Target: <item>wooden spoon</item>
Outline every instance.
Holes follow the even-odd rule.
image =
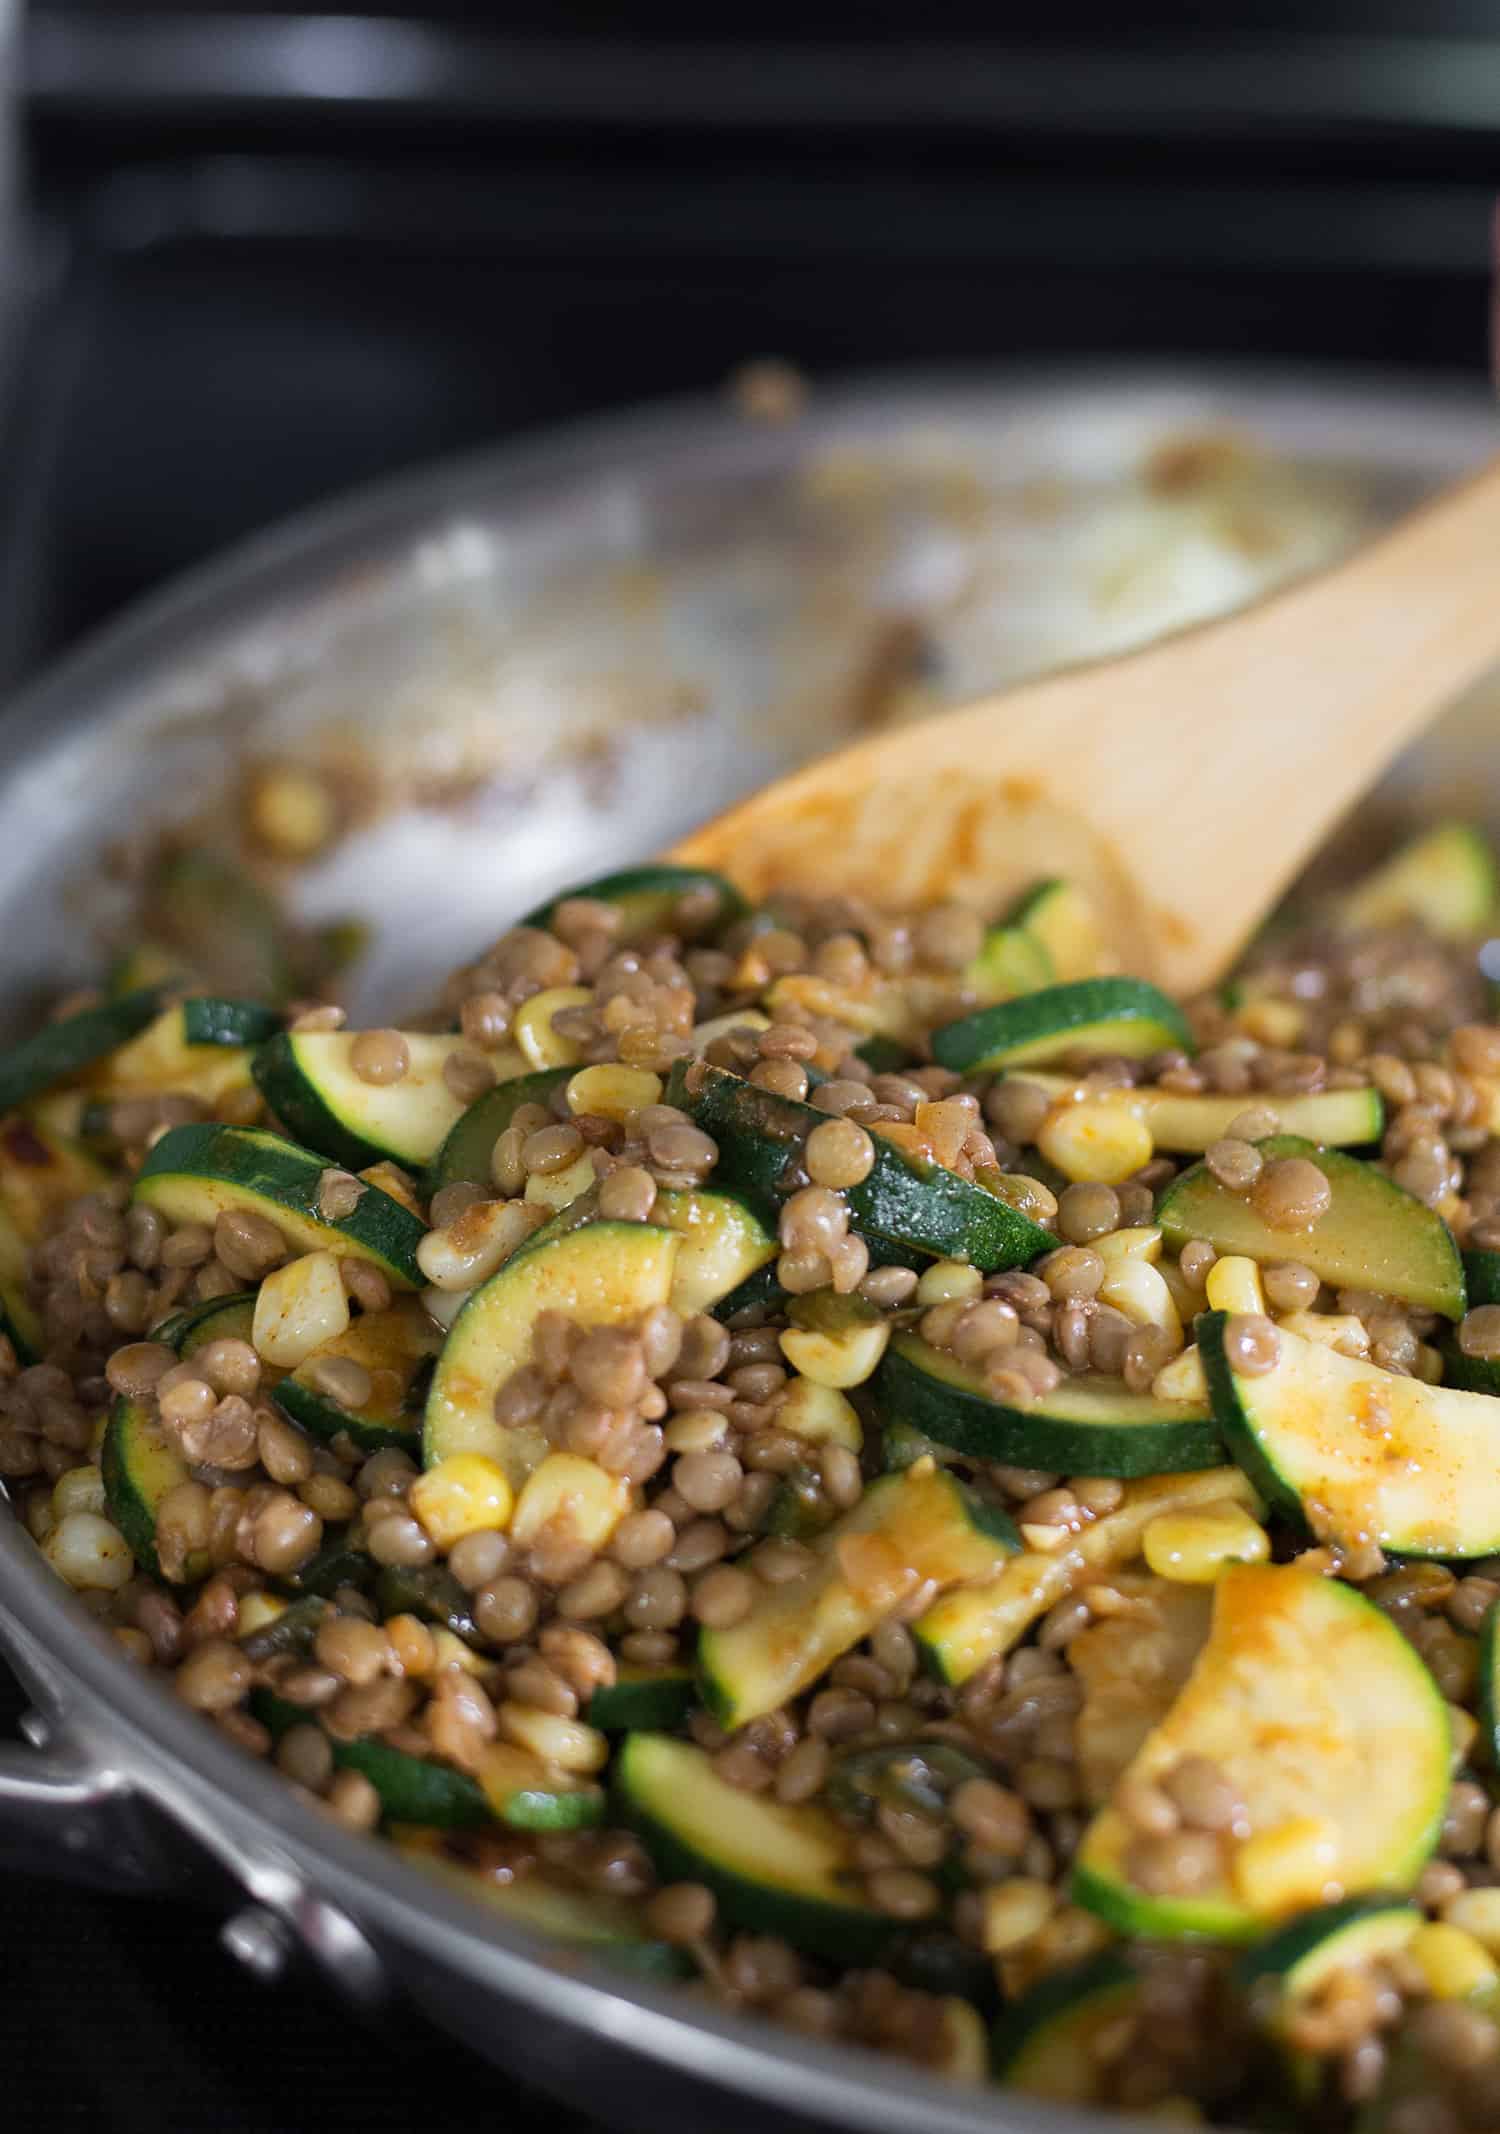
[[[1215,978],[1328,831],[1443,704],[1500,660],[1500,459],[1341,564],[1229,618],[1205,624],[1127,657],[1074,668],[854,745],[776,782],[680,842],[671,857],[726,872],[754,897],[774,886],[856,894],[895,908],[957,895],[993,914],[1008,895],[1042,875],[1069,875],[1092,893],[1124,966],[1187,993]]]

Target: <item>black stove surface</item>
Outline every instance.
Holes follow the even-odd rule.
[[[141,592],[242,535],[353,484],[580,414],[716,385],[744,358],[776,353],[819,377],[884,367],[1152,355],[1483,371],[1488,192],[1494,180],[1470,133],[1317,125],[1131,131],[1128,107],[1049,133],[1047,82],[952,142],[927,117],[872,133],[805,126],[794,109],[653,135],[639,123],[639,66],[604,80],[597,126],[571,73],[527,76],[558,104],[555,126],[501,125],[481,110],[447,136],[431,111],[381,113],[382,130],[216,105],[210,126],[183,96],[131,106],[108,49],[93,52],[99,78],[71,87],[57,47],[35,103],[33,147],[42,242],[0,497],[0,681],[11,682]],[[205,1914],[11,1878],[0,1895],[0,2042],[9,2123],[162,2134],[342,2128],[584,2128],[417,2023],[365,2034],[304,1982],[261,1988],[219,1950]],[[1435,16],[1391,2],[1380,26],[1405,33]],[[0,1679],[0,1732],[14,1727],[16,1694]],[[1360,20],[1353,6],[1324,11],[1341,29]],[[559,10],[520,11],[540,31]]]

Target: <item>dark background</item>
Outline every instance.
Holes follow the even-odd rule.
[[[0,433],[0,684],[9,684],[142,590],[244,533],[351,484],[579,413],[717,385],[746,357],[776,353],[818,377],[881,366],[1095,357],[1231,358],[1479,374],[1485,365],[1487,220],[1500,177],[1500,32],[1482,0],[1148,0],[1134,7],[1056,0],[1024,10],[768,0],[692,10],[663,1],[274,13],[245,4],[157,11],[72,3],[31,8],[17,90],[30,186],[30,236],[7,260],[16,284]],[[309,1986],[254,1988],[215,1949],[211,1919],[14,1881],[0,1895],[0,2051],[13,2123],[134,2130],[469,2127],[567,2124],[427,2033],[353,2035]]]

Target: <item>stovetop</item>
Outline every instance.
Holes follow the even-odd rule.
[[[1174,355],[1482,371],[1489,174],[1475,149],[1476,112],[1448,112],[1437,71],[1424,118],[1408,46],[1396,108],[1382,105],[1385,59],[1360,76],[1358,109],[1328,116],[1264,41],[1222,128],[1183,123],[1191,83],[1148,81],[1150,117],[1135,117],[1129,49],[1018,47],[991,60],[992,98],[965,92],[961,125],[943,126],[943,93],[975,70],[934,47],[920,69],[887,63],[907,10],[871,9],[886,28],[884,71],[853,68],[847,109],[836,102],[840,45],[821,52],[827,124],[795,92],[795,55],[765,41],[810,10],[771,9],[752,80],[738,55],[682,49],[656,75],[667,118],[654,124],[651,48],[588,40],[615,11],[575,9],[570,68],[543,6],[514,11],[520,41],[453,68],[458,94],[328,95],[297,92],[281,57],[254,94],[229,95],[255,55],[251,10],[198,43],[187,81],[121,67],[120,16],[82,9],[104,42],[68,44],[65,9],[41,12],[32,63],[34,267],[0,491],[0,682],[10,683],[151,585],[293,509],[419,461],[596,410],[717,385],[746,357],[775,353],[819,376],[899,365]],[[315,2125],[408,2128],[583,2127],[419,2025],[370,2038],[304,1983],[254,1986],[215,1945],[213,1920],[173,1905],[126,1902],[14,1878],[0,1900],[0,2058],[14,2124],[268,2134]],[[1472,34],[1483,13],[1393,0],[1376,12],[1327,5],[1317,19],[1343,35]],[[1096,12],[1079,3],[1049,8],[1057,33]]]

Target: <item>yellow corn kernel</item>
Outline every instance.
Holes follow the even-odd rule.
[[[1209,1403],[1209,1391],[1200,1352],[1195,1343],[1158,1371],[1152,1383],[1152,1393],[1157,1399],[1186,1402],[1202,1406]]]
[[[1479,1731],[1478,1720],[1463,1707],[1450,1702],[1447,1707],[1452,1739],[1452,1768],[1456,1771],[1467,1762]]]
[[[1036,1144],[1041,1154],[1072,1181],[1119,1184],[1150,1161],[1155,1148],[1147,1123],[1120,1105],[1102,1098],[1085,1100],[1053,1106],[1037,1131]]]
[[[409,1175],[399,1166],[386,1158],[357,1173],[363,1181],[383,1192],[421,1220],[426,1220],[426,1210],[415,1190]]]
[[[1121,1311],[1137,1325],[1162,1328],[1178,1341],[1182,1338],[1182,1326],[1177,1307],[1160,1269],[1141,1258],[1127,1258],[1107,1263],[1105,1276],[1099,1294],[1103,1301]]]
[[[497,1715],[500,1730],[506,1739],[555,1767],[568,1772],[588,1774],[602,1769],[608,1758],[609,1748],[606,1735],[574,1719],[511,1700],[501,1703]]]
[[[1463,1890],[1443,1907],[1443,1922],[1472,1938],[1491,1957],[1500,1956],[1500,1887],[1480,1887]]]
[[[1294,1049],[1301,1038],[1305,1021],[1304,1011],[1297,1003],[1269,997],[1250,1000],[1235,1012],[1234,1021],[1239,1029],[1262,1044],[1284,1049]]]
[[[76,1591],[119,1591],[135,1574],[135,1561],[128,1542],[111,1521],[96,1512],[74,1511],[56,1523],[43,1542],[43,1553],[53,1570]]]
[[[865,1383],[878,1367],[890,1337],[890,1323],[885,1320],[854,1323],[835,1334],[790,1327],[781,1334],[780,1346],[790,1368],[817,1385],[844,1390]]]
[[[440,1291],[468,1291],[490,1277],[546,1218],[545,1212],[519,1201],[498,1198],[476,1202],[445,1227],[429,1231],[416,1248],[417,1264],[431,1285]]]
[[[660,1100],[663,1084],[660,1076],[650,1071],[616,1064],[599,1064],[579,1069],[569,1081],[566,1092],[569,1109],[573,1114],[605,1117],[622,1123],[633,1113]]]
[[[1338,1830],[1324,1817],[1310,1816],[1295,1818],[1247,1838],[1234,1852],[1231,1874],[1237,1895],[1258,1918],[1269,1919],[1324,1902],[1339,1863]]]
[[[1026,1877],[1015,1877],[986,1889],[984,1894],[981,1932],[983,1949],[990,1955],[1003,1954],[1030,1940],[1049,1921],[1055,1906],[1055,1895],[1049,1883]]]
[[[933,2072],[948,2080],[978,2083],[988,2081],[990,2052],[984,2023],[973,2004],[959,1996],[945,1996],[940,2004],[941,2045],[933,2064]]]
[[[1227,1255],[1216,1260],[1208,1272],[1204,1289],[1209,1308],[1233,1314],[1266,1314],[1267,1306],[1258,1266],[1254,1260],[1241,1255]]]
[[[1500,1980],[1500,1972],[1479,1940],[1471,1933],[1446,1920],[1420,1926],[1407,1946],[1407,1953],[1419,1968],[1429,1992],[1437,1999],[1463,1999],[1494,1987]]]
[[[85,1466],[65,1472],[58,1480],[52,1492],[52,1510],[57,1521],[65,1518],[69,1513],[79,1511],[103,1514],[107,1510],[102,1473],[97,1466]]]
[[[433,1655],[431,1672],[434,1677],[455,1669],[486,1681],[494,1672],[494,1663],[480,1655],[444,1626],[432,1625]]]
[[[1270,1546],[1267,1534],[1242,1506],[1226,1502],[1188,1511],[1162,1513],[1147,1524],[1142,1539],[1142,1551],[1152,1572],[1177,1583],[1211,1584],[1233,1566],[1267,1561]]]
[[[582,1058],[583,1048],[578,1041],[561,1036],[552,1027],[553,1016],[565,1009],[590,1005],[593,996],[589,990],[581,987],[560,986],[545,989],[530,998],[515,1012],[510,1035],[533,1069],[575,1066]]]
[[[264,765],[251,775],[245,801],[246,827],[254,839],[281,858],[306,861],[332,841],[338,827],[338,809],[328,781],[307,766],[283,762]]]
[[[329,1250],[304,1254],[268,1275],[257,1292],[252,1323],[252,1343],[263,1362],[290,1370],[347,1330],[351,1318],[337,1256]]]
[[[109,1412],[107,1408],[96,1420],[91,1431],[88,1449],[92,1459],[96,1462],[101,1458],[109,1421]]]
[[[666,1423],[663,1434],[667,1449],[673,1453],[692,1453],[712,1450],[722,1445],[729,1434],[731,1427],[725,1414],[716,1408],[680,1411]]]
[[[432,1286],[421,1291],[421,1302],[428,1316],[445,1331],[449,1329],[472,1293],[472,1288],[447,1290]]]
[[[1369,1354],[1369,1334],[1362,1321],[1352,1314],[1322,1314],[1298,1309],[1280,1317],[1276,1323],[1286,1330],[1350,1358],[1367,1359]]]
[[[924,1307],[947,1302],[970,1301],[979,1297],[983,1290],[983,1276],[977,1268],[961,1261],[940,1260],[925,1269],[920,1276],[915,1293],[916,1302]]]
[[[770,1018],[757,1009],[743,1009],[728,1012],[695,1025],[691,1033],[691,1045],[694,1054],[701,1056],[711,1043],[734,1032],[746,1030],[758,1033],[770,1027]]]
[[[237,1618],[237,1634],[242,1637],[264,1628],[278,1619],[286,1610],[288,1603],[283,1599],[264,1591],[252,1591],[240,1600]]]
[[[1430,1344],[1423,1342],[1418,1345],[1417,1355],[1413,1367],[1413,1376],[1422,1382],[1433,1386],[1441,1384],[1444,1373],[1444,1362],[1441,1352]]]
[[[1156,1225],[1143,1225],[1118,1230],[1094,1240],[1092,1248],[1104,1259],[1108,1268],[1118,1261],[1145,1261],[1155,1264],[1160,1261],[1163,1241],[1161,1228]]]
[[[776,1412],[775,1428],[812,1442],[832,1442],[859,1454],[863,1445],[862,1423],[854,1408],[837,1389],[798,1376],[791,1381]]]
[[[436,1546],[444,1552],[469,1533],[507,1528],[514,1506],[514,1495],[504,1470],[496,1461],[480,1453],[455,1453],[418,1476],[410,1486],[408,1506]]]
[[[597,1181],[589,1150],[585,1149],[574,1162],[561,1170],[550,1174],[533,1173],[528,1177],[524,1200],[530,1207],[560,1210],[594,1187]]]
[[[624,1478],[609,1474],[594,1462],[577,1454],[555,1453],[547,1456],[525,1482],[512,1515],[510,1531],[517,1546],[528,1547],[554,1523],[580,1542],[602,1550],[631,1504],[631,1486]]]

